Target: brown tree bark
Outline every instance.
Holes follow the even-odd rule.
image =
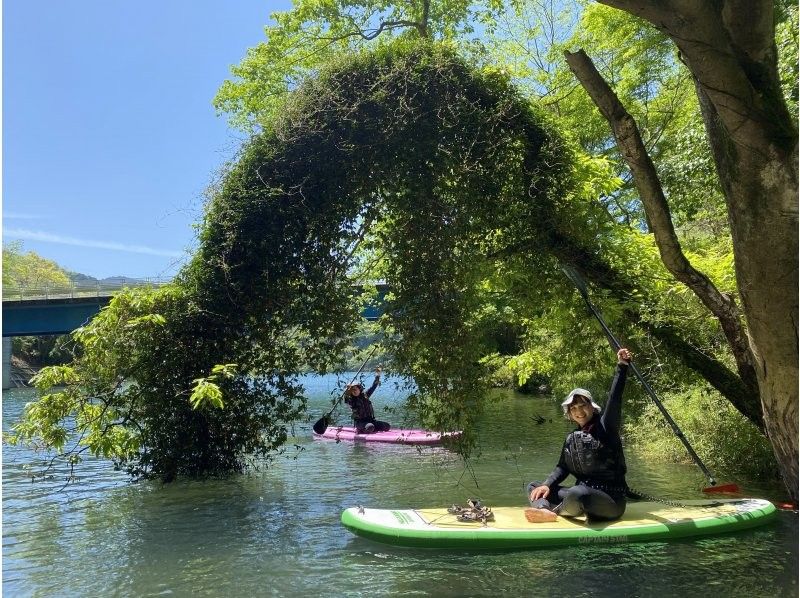
[[[673,40],[694,79],[720,181],[727,204],[736,265],[737,280],[766,428],[790,496],[796,500],[798,495],[798,160],[797,127],[789,115],[781,91],[777,68],[773,3],[766,0],[720,0],[716,2],[698,2],[694,0],[599,0],[606,4],[647,20]]]

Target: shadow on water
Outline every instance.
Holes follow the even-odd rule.
[[[359,444],[312,440],[310,423],[296,426],[296,442],[302,449],[295,458],[281,457],[264,470],[219,481],[133,484],[103,461],[86,461],[79,482],[62,491],[64,471],[50,479],[32,484],[25,465],[32,455],[23,448],[3,447],[3,590],[10,596],[135,595],[266,596],[495,596],[501,595],[584,596],[679,596],[702,589],[731,596],[797,596],[797,513],[781,512],[774,523],[746,532],[669,542],[600,546],[589,545],[545,550],[479,553],[392,548],[350,535],[338,522],[342,509],[349,506],[396,507],[447,506],[477,496],[490,506],[525,505],[524,484],[550,472],[569,424],[561,418],[556,401],[500,392],[480,425],[480,455],[466,464],[446,448]],[[629,453],[630,483],[662,498],[698,498],[704,479],[692,466],[646,463]],[[374,397],[377,412],[398,427],[412,427],[415,422],[399,406],[400,392],[385,384]],[[309,378],[306,383],[312,415],[326,411],[337,390],[336,378]],[[3,393],[3,427],[7,430],[32,394],[20,390]],[[780,498],[779,487],[768,487],[767,497]],[[735,481],[746,488],[759,486],[746,480]],[[339,411],[340,423],[346,423],[345,411]]]

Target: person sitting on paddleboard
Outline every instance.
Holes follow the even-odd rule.
[[[622,399],[628,368],[632,355],[628,349],[622,347],[617,354],[618,361],[605,410],[595,403],[589,391],[579,388],[574,389],[561,404],[565,417],[577,424],[578,428],[567,436],[558,464],[544,482],[533,482],[527,486],[531,508],[525,511],[527,520],[534,523],[552,521],[559,515],[566,517],[577,517],[585,514],[590,521],[608,521],[620,518],[625,511],[627,486],[625,479],[626,465],[620,436]],[[571,473],[576,479],[575,485],[566,488],[560,485]]]
[[[380,421],[375,419],[373,407],[370,398],[376,389],[380,385],[381,367],[376,368],[376,376],[370,388],[365,391],[363,384],[359,383],[348,385],[344,399],[345,403],[351,407],[355,426],[357,433],[372,433],[376,431],[390,431],[390,424],[386,422]]]

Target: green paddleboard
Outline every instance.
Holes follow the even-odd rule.
[[[382,543],[401,546],[442,549],[488,549],[533,548],[587,544],[612,544],[647,541],[661,541],[677,538],[732,532],[766,524],[775,517],[776,509],[771,502],[759,499],[681,501],[682,506],[670,506],[656,502],[630,502],[622,519],[612,522],[587,523],[584,519],[559,518],[553,523],[529,523],[524,516],[525,507],[500,507],[492,509],[493,521],[484,522],[460,521],[446,509],[375,509],[356,507],[346,509],[341,516],[342,524],[355,534]]]

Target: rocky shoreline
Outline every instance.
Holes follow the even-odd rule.
[[[30,380],[39,370],[17,356],[12,355],[11,360],[11,388],[31,387]]]

